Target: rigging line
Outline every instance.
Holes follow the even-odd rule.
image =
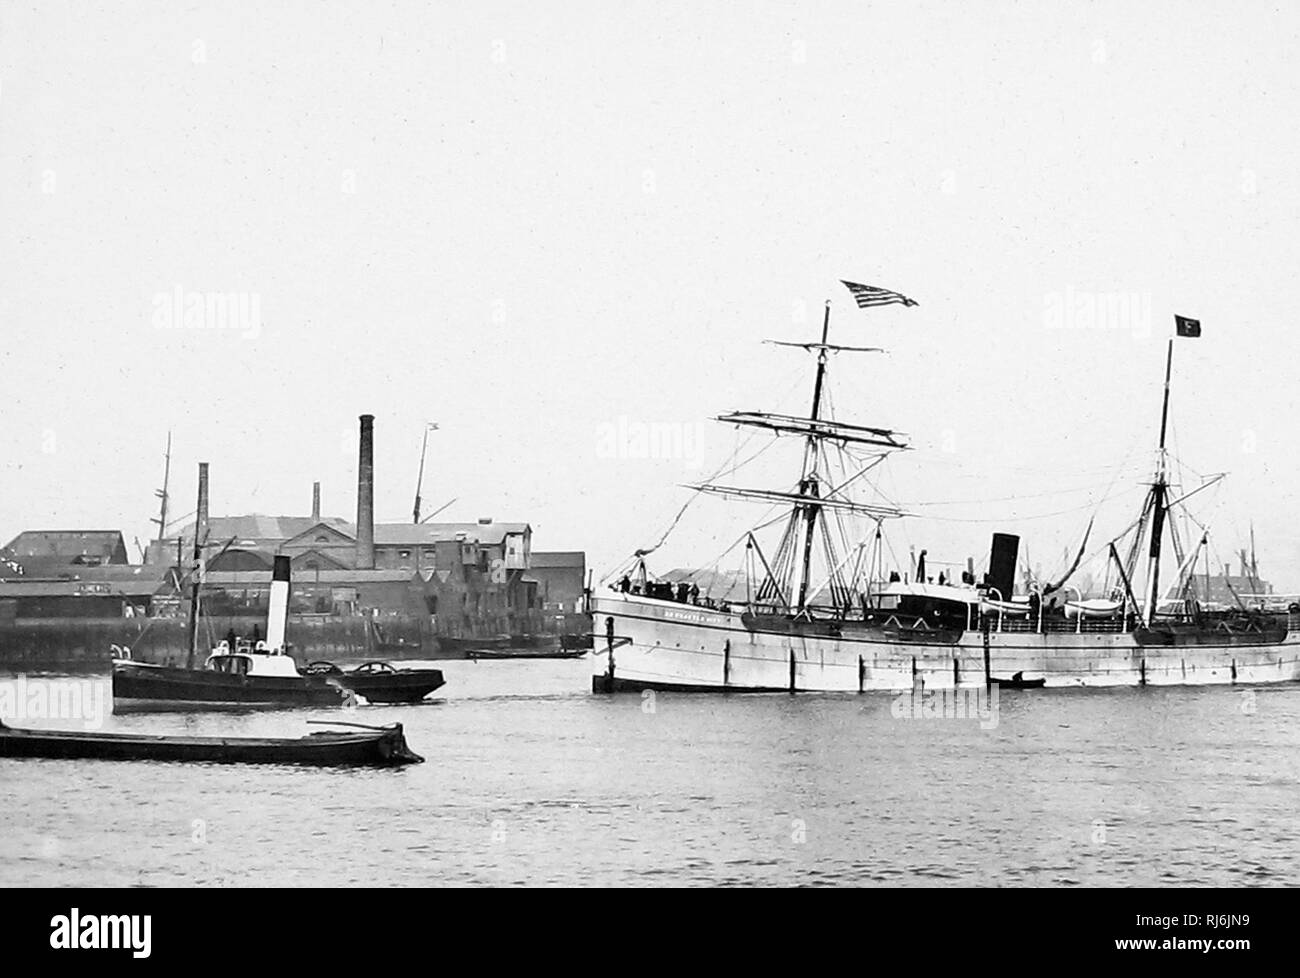
[[[643,557],[660,548],[678,525],[688,509],[703,492],[697,489],[683,504],[668,527],[652,547],[636,550],[633,555],[634,559]],[[770,447],[775,441],[768,442],[765,446],[752,456],[727,471],[727,466],[733,461],[735,456],[758,433],[754,433],[747,437],[736,448],[732,456],[727,459],[719,469],[707,478],[704,482],[711,482],[723,475],[732,472],[755,459]]]
[[[777,444],[777,440],[775,439],[767,442],[757,451],[742,461],[737,463],[730,468],[725,468],[724,462],[724,469],[720,470],[709,477],[707,481],[711,481],[732,474],[755,460]],[[734,458],[738,454],[739,448],[731,457]]]
[[[705,571],[716,569],[724,558],[741,543],[745,541],[752,533],[758,532],[786,518],[786,514],[783,511],[770,519],[759,523],[746,531],[734,542],[725,549],[711,562],[704,567],[696,569],[685,578],[688,580],[693,580]]]
[[[961,468],[972,468],[976,463],[972,460],[955,457],[951,453],[921,448],[913,449],[919,464],[940,465]],[[979,467],[976,471],[980,474],[991,472],[1025,473],[1036,474],[1041,473],[1042,467],[997,464],[981,458],[978,463]],[[1110,473],[1116,468],[1116,462],[1103,465],[1092,466],[1076,469],[1059,469],[1066,474],[1073,476],[1085,476]]]
[[[1044,519],[1086,511],[1092,507],[1092,502],[1083,506],[1047,513],[1024,516],[989,518],[966,518],[926,515],[921,519],[945,522],[981,524],[1004,522],[1008,523],[1023,522]]]
[[[928,506],[979,505],[994,502],[1008,502],[1087,492],[1095,492],[1102,489],[1110,490],[1116,480],[1112,479],[1108,484],[1057,490],[1050,490],[1045,492],[987,499],[952,500],[915,502],[909,504],[910,509]]]

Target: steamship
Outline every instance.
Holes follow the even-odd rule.
[[[768,434],[794,436],[802,447],[803,465],[791,489],[746,488],[707,481],[690,487],[699,493],[773,504],[787,511],[779,544],[766,553],[753,529],[744,537],[745,597],[733,602],[688,597],[649,573],[642,550],[588,595],[594,630],[593,690],[843,692],[1001,685],[1024,688],[1271,683],[1300,679],[1300,607],[1273,613],[1239,600],[1236,608],[1212,609],[1195,599],[1192,578],[1207,535],[1194,544],[1179,517],[1188,498],[1213,482],[1184,491],[1173,476],[1166,441],[1174,336],[1169,337],[1160,433],[1154,474],[1138,520],[1104,550],[1117,584],[1104,596],[1086,598],[1067,582],[1083,560],[1088,534],[1073,565],[1058,581],[1034,583],[1017,595],[1018,536],[994,533],[987,572],[978,580],[972,567],[956,581],[930,578],[922,558],[904,575],[884,572],[884,525],[909,514],[881,495],[859,498],[875,467],[907,445],[906,436],[890,429],[836,421],[826,409],[827,354],[882,352],[877,348],[831,344],[828,300],[819,342],[787,343],[817,357],[809,416],[734,411],[715,420]],[[846,282],[861,309],[917,303],[895,292]],[[1178,563],[1171,585],[1160,591],[1164,538],[1169,537]],[[1177,336],[1199,337],[1199,322],[1177,316]]]

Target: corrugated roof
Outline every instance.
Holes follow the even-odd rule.
[[[465,539],[491,545],[500,544],[506,535],[529,532],[530,526],[526,523],[493,523],[379,523],[375,524],[374,541],[376,545],[416,546],[431,545],[438,542],[454,540],[461,534],[465,534]]]
[[[532,550],[530,557],[530,567],[535,569],[560,568],[585,568],[585,552],[577,551],[551,552]]]

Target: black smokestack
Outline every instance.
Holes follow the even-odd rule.
[[[374,569],[373,454],[373,415],[360,415],[360,432],[355,565],[357,569]]]
[[[986,580],[990,587],[996,589],[998,597],[1004,600],[1010,600],[1014,593],[1015,577],[1018,556],[1019,536],[1010,534],[994,533],[992,539],[989,568]]]
[[[318,481],[313,483],[313,498],[311,516],[313,523],[318,523],[320,520],[320,491],[321,483]]]

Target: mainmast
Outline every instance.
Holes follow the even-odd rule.
[[[791,614],[803,614],[822,587],[812,588],[812,559],[820,517],[824,520],[826,511],[871,517],[879,525],[882,519],[906,515],[895,506],[859,502],[846,496],[845,489],[881,461],[887,453],[908,448],[904,435],[890,429],[845,423],[823,417],[823,398],[829,352],[884,352],[881,348],[829,344],[830,300],[826,301],[820,342],[767,341],[777,345],[797,347],[817,354],[817,366],[810,415],[803,417],[757,411],[737,411],[717,417],[719,421],[802,437],[805,441],[804,462],[795,492],[748,488],[708,483],[690,485],[694,489],[712,494],[792,505],[790,516],[773,563],[763,562],[768,575],[759,590],[758,599],[776,597]],[[822,442],[872,447],[874,458],[853,475],[836,485],[821,470]],[[837,560],[830,535],[824,522],[821,528],[827,554],[829,575],[826,583],[835,607],[852,604],[851,583],[842,577],[845,560]],[[916,305],[915,301],[897,292],[845,281],[860,308],[891,304]]]
[[[818,499],[820,492],[818,483],[817,464],[819,450],[818,435],[810,432],[807,438],[803,473],[799,492],[810,500],[803,507],[804,520],[806,525],[798,599],[796,605],[796,613],[805,611],[810,574],[816,522],[820,506]],[[810,418],[814,425],[819,419],[821,399],[826,369],[829,320],[831,302],[826,300],[821,344],[818,350],[818,360]]]

